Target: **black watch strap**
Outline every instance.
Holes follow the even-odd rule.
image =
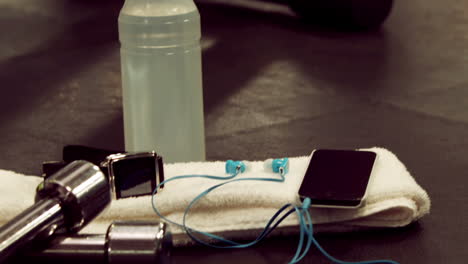
[[[109,155],[121,153],[125,153],[125,151],[109,150],[90,147],[79,145],[66,145],[63,149],[63,154],[62,152],[64,162],[71,162],[77,160],[85,160],[100,166],[100,163],[106,159]]]
[[[43,162],[42,167],[42,177],[46,178],[64,167],[71,162],[78,160],[85,160],[90,162],[100,167],[107,176],[107,169],[105,169],[101,166],[101,162],[105,160],[109,155],[120,153],[125,153],[125,151],[108,150],[79,145],[65,145],[62,152],[62,157],[63,161],[53,161]]]

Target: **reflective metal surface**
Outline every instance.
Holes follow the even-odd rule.
[[[167,225],[163,223],[152,224],[137,222],[116,222],[109,227],[107,238],[107,254],[109,263],[115,264],[126,263],[170,263],[169,251],[172,246],[172,239],[170,234],[167,229]]]
[[[85,161],[77,161],[70,164],[40,184],[37,188],[36,203],[19,215],[0,228],[0,262],[4,261],[17,250],[29,243],[32,240],[36,238],[47,238],[60,229],[66,229],[69,231],[74,231],[78,230],[103,210],[110,202],[110,188],[107,179],[97,166]]]
[[[78,235],[67,237],[62,236],[54,239],[52,243],[48,244],[46,249],[42,249],[44,245],[35,245],[40,251],[32,252],[28,252],[28,258],[38,261],[60,263],[66,262],[83,263],[85,262],[119,264],[117,263],[137,263],[141,264],[164,263],[170,263],[169,253],[172,246],[172,237],[165,224],[157,222],[143,222],[131,221],[129,222],[115,222],[109,227],[106,235]]]
[[[38,186],[37,190],[36,201],[46,198],[52,197],[56,197],[62,201],[64,208],[63,212],[66,220],[65,225],[71,231],[76,231],[80,229],[101,212],[111,201],[111,196],[110,185],[108,179],[98,167],[89,162],[83,161],[74,161],[53,175],[44,180],[44,182]]]
[[[56,238],[47,245],[47,248],[42,250],[43,245],[36,246],[41,250],[33,253],[29,252],[31,258],[38,260],[42,260],[58,262],[72,261],[77,262],[89,262],[104,263],[107,261],[106,256],[106,237],[103,233],[102,235],[77,235],[69,237],[61,236]]]
[[[14,251],[29,242],[29,241],[49,228],[57,226],[63,220],[61,211],[61,207],[57,200],[51,200],[43,200],[30,207],[0,228],[0,262],[2,262],[8,257],[14,253]]]

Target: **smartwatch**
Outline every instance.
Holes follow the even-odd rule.
[[[99,167],[107,176],[112,189],[113,199],[119,199],[147,195],[151,195],[159,183],[164,181],[163,159],[155,151],[132,153],[120,151],[107,150],[77,145],[68,145],[63,148],[63,161],[54,161],[44,162],[42,168],[42,176],[45,178],[53,174],[71,162],[77,160],[85,160],[91,162]]]

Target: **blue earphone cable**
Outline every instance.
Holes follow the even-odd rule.
[[[228,176],[196,175],[187,175],[175,176],[160,183],[153,192],[151,201],[153,209],[158,216],[167,222],[180,227],[184,229],[187,235],[193,240],[198,243],[209,247],[218,248],[246,248],[255,245],[268,235],[285,219],[295,211],[299,220],[300,233],[298,245],[294,256],[289,263],[292,264],[296,263],[303,259],[308,252],[313,243],[321,253],[331,261],[338,264],[400,264],[391,260],[378,260],[351,262],[343,261],[335,258],[323,249],[313,235],[313,225],[309,210],[312,201],[306,197],[300,206],[291,204],[287,204],[280,208],[272,217],[265,226],[262,232],[251,242],[243,243],[236,242],[211,233],[201,231],[191,228],[186,225],[186,218],[192,207],[202,198],[214,190],[229,183],[243,181],[259,181],[284,182],[285,178],[285,172],[280,170],[280,178],[246,178],[234,179],[239,173],[239,169],[236,172]],[[205,178],[219,180],[228,180],[225,182],[214,185],[202,192],[193,199],[186,208],[184,212],[182,225],[167,218],[160,213],[156,206],[155,201],[156,193],[162,185],[175,180],[188,178]],[[196,237],[194,233],[199,234],[227,245],[216,245],[208,243]],[[280,218],[280,216],[287,208],[292,208],[285,213]]]
[[[180,227],[184,229],[190,237],[201,244],[218,248],[243,248],[251,246],[257,243],[264,237],[263,232],[252,242],[244,244],[229,240],[211,233],[200,231],[186,226],[186,217],[189,211],[197,201],[215,189],[232,182],[241,181],[250,181],[254,180],[276,182],[285,182],[284,173],[280,173],[280,178],[245,178],[230,180],[238,175],[238,172],[229,176],[196,175],[186,175],[176,176],[160,183],[153,192],[152,199],[152,203],[153,209],[159,217],[170,223]],[[181,179],[185,179],[188,178],[202,178],[228,180],[228,181],[212,186],[195,197],[187,207],[184,213],[183,220],[183,224],[176,223],[162,215],[157,208],[155,202],[155,195],[160,186],[174,180]],[[198,233],[221,242],[228,244],[230,246],[218,246],[209,244],[194,237],[192,233]],[[264,232],[266,232],[274,220],[284,209],[283,210],[279,210],[266,226]]]

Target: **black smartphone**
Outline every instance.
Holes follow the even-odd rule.
[[[377,155],[375,152],[368,151],[342,150],[319,149],[312,152],[309,164],[299,190],[299,194],[301,198],[310,197],[312,206],[327,207],[354,208],[359,207],[364,199],[369,181],[372,175],[374,165]]]

